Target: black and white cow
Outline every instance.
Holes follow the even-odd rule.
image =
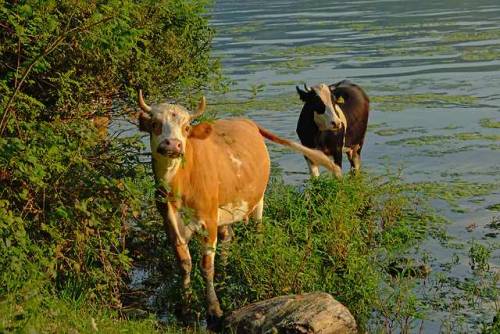
[[[304,84],[305,90],[295,87],[304,105],[298,120],[296,132],[304,146],[321,150],[326,154],[333,157],[335,164],[342,168],[342,152],[346,152],[353,171],[358,173],[361,163],[360,155],[364,140],[367,127],[369,112],[369,98],[360,86],[345,80],[329,86],[322,84],[309,88]],[[311,176],[319,176],[319,167],[306,158],[310,171]]]

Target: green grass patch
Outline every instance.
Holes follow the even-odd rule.
[[[25,289],[23,296],[8,295],[0,301],[0,332],[5,333],[9,332],[22,333],[111,333],[159,333],[172,334],[187,333],[197,334],[208,333],[203,328],[184,328],[161,323],[153,313],[140,319],[127,318],[120,311],[98,306],[90,300],[75,300],[46,293],[37,293],[40,291]]]
[[[386,318],[397,319],[407,318],[409,324],[413,324],[424,316],[422,312],[424,308],[412,290],[418,279],[415,273],[420,264],[405,259],[407,253],[429,235],[431,226],[436,226],[441,220],[421,209],[419,197],[409,196],[397,178],[364,176],[357,177],[346,177],[340,181],[326,176],[310,181],[301,186],[292,186],[284,183],[280,176],[274,176],[266,192],[263,224],[258,226],[254,223],[232,225],[235,233],[233,241],[225,246],[219,245],[216,261],[216,288],[223,307],[226,312],[252,302],[285,294],[324,291],[330,293],[349,308],[362,328],[376,333]],[[142,257],[155,274],[143,284],[156,294],[156,305],[163,311],[172,312],[179,298],[180,283],[174,258],[162,241],[164,237],[160,223],[143,226],[140,236],[148,255]],[[193,303],[191,309],[199,316],[204,314],[204,288],[199,267],[200,255],[200,245],[195,238],[190,245],[193,262]],[[226,261],[222,260],[221,253],[227,254]],[[398,264],[396,271],[394,263]]]
[[[392,280],[389,265],[404,255],[407,250],[426,237],[428,224],[433,218],[427,217],[415,206],[416,202],[402,192],[396,181],[366,176],[357,178],[346,178],[341,181],[325,177],[308,182],[303,190],[283,183],[279,178],[273,181],[267,192],[264,221],[261,227],[241,224],[235,226],[236,238],[230,247],[227,267],[219,266],[218,271],[224,271],[225,279],[219,284],[223,303],[226,309],[237,308],[249,302],[285,294],[318,291],[326,291],[350,308],[362,328],[368,328],[368,322],[375,313],[380,321],[386,315],[397,318],[403,315],[394,304],[389,303],[395,291],[405,292],[397,302],[406,306],[411,321],[421,317],[422,307],[411,291],[412,279]]]

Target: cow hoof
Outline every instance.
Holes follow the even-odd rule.
[[[197,318],[195,313],[191,311],[191,308],[187,306],[183,303],[179,303],[174,306],[174,315],[178,321],[179,321],[185,326],[191,326],[197,323]]]
[[[207,329],[213,332],[220,332],[222,331],[223,323],[223,316],[209,315],[207,317]]]

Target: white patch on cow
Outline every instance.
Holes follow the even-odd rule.
[[[314,121],[320,130],[321,131],[330,130],[334,130],[340,127],[341,123],[346,129],[347,124],[345,116],[343,112],[337,104],[334,105],[331,98],[331,92],[329,88],[326,84],[320,84],[312,87],[315,92],[321,100],[325,106],[325,112],[321,114],[314,112]]]
[[[159,144],[166,139],[172,139],[179,140],[182,144],[183,151],[185,148],[187,137],[187,133],[183,132],[183,128],[187,125],[189,125],[190,115],[188,111],[182,106],[164,103],[152,106],[152,120],[161,123],[161,133],[159,134],[152,133],[151,138],[151,148],[153,153],[155,152]]]
[[[248,202],[244,201],[234,203],[229,203],[218,208],[218,225],[224,225],[243,220],[248,216],[249,207]]]
[[[182,130],[190,123],[190,114],[184,107],[172,104],[163,103],[152,106],[151,116],[152,122],[161,128],[159,133],[152,131],[150,138],[150,144],[153,161],[154,172],[157,179],[163,181],[170,182],[173,177],[177,172],[182,163],[182,158],[173,158],[162,155],[157,152],[158,146],[166,139],[172,140],[172,139],[180,141],[182,146],[182,150],[184,153],[187,140],[187,132]]]
[[[258,222],[261,222],[263,217],[264,199],[264,197],[262,197],[259,201],[254,210],[252,214],[253,218]]]
[[[340,119],[336,114],[331,98],[331,92],[329,88],[326,84],[321,84],[312,87],[317,95],[321,100],[325,106],[325,112],[321,114],[314,112],[314,120],[316,124],[321,131],[329,130],[333,130],[339,127],[341,123]]]
[[[182,163],[182,158],[177,158],[173,159],[171,158],[165,157],[159,154],[155,154],[153,157],[153,168],[155,176],[157,180],[161,180],[165,182],[170,182],[177,172]]]
[[[240,168],[242,165],[242,161],[237,158],[231,153],[230,152],[230,156],[229,156],[231,160],[237,167],[238,168]]]
[[[243,164],[241,160],[236,157],[231,153],[229,153],[229,157],[231,160],[235,165],[237,169],[236,174],[237,177],[240,177],[241,175],[240,169],[241,169],[242,164]]]

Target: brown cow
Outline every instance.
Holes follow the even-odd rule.
[[[369,115],[369,99],[365,92],[358,86],[345,80],[329,86],[322,84],[309,88],[305,87],[305,91],[297,87],[297,91],[304,104],[297,125],[296,131],[303,145],[323,151],[326,155],[333,156],[335,163],[342,168],[342,152],[346,152],[353,171],[357,173],[361,164],[360,154],[364,141]],[[311,176],[319,176],[319,167],[305,157],[310,169]]]
[[[159,188],[158,208],[163,217],[167,232],[181,267],[183,278],[183,286],[186,290],[190,286],[191,259],[188,243],[193,233],[201,230],[205,231],[203,240],[204,246],[202,261],[202,271],[205,281],[209,320],[215,320],[223,315],[214,288],[214,260],[218,231],[227,225],[245,219],[250,216],[258,220],[262,219],[264,195],[270,173],[270,162],[268,153],[263,137],[301,152],[316,164],[322,165],[338,174],[338,168],[322,152],[307,148],[297,143],[280,138],[247,119],[218,120],[212,123],[203,123],[192,126],[191,121],[203,113],[206,104],[203,98],[195,115],[191,115],[182,106],[164,103],[150,106],[146,105],[139,91],[139,104],[142,110],[139,116],[139,129],[150,133],[153,172]]]

